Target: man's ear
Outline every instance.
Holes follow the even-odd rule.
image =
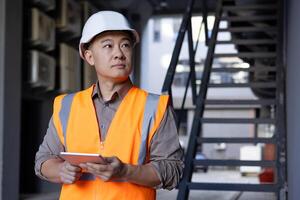
[[[93,55],[91,50],[88,49],[84,51],[84,56],[89,65],[94,66],[95,62],[94,64],[94,60]]]

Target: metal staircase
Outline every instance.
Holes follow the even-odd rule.
[[[285,94],[284,87],[285,81],[282,57],[282,21],[282,0],[218,0],[215,11],[215,19],[213,28],[209,39],[207,32],[207,23],[205,24],[208,48],[201,79],[201,84],[197,86],[195,67],[195,54],[198,45],[194,46],[192,35],[191,17],[194,0],[189,0],[182,22],[171,60],[163,87],[162,92],[172,95],[172,86],[181,47],[186,33],[188,38],[190,71],[186,85],[181,108],[184,109],[188,87],[191,85],[192,97],[195,108],[193,121],[187,149],[185,156],[185,165],[184,174],[179,186],[178,200],[188,199],[190,190],[205,190],[273,192],[279,200],[286,199],[286,169],[285,130]],[[262,184],[222,183],[191,182],[195,166],[260,166],[267,169],[273,169],[274,177],[274,183]],[[195,159],[196,152],[205,143],[209,143],[266,144],[273,144],[275,148],[275,159],[271,160],[262,159],[258,161],[229,159],[225,160],[211,159],[199,160]],[[203,124],[216,124],[274,124],[275,130],[272,137],[260,137],[256,135],[252,137],[203,137]],[[208,106],[217,106],[254,106],[259,110],[266,109],[270,114],[266,116],[258,114],[255,118],[210,118],[204,117],[204,113]],[[212,88],[250,88],[258,98],[254,99],[207,99],[207,91]],[[220,83],[211,83],[210,78],[212,73],[234,73],[242,71],[249,74],[247,83],[224,82]],[[214,60],[225,58],[238,58],[249,64],[249,68],[237,67],[224,67],[214,68]],[[238,50],[234,53],[216,53],[215,50],[219,45],[233,45]],[[228,40],[218,40],[218,33],[228,32],[232,37]],[[222,21],[227,21],[227,27],[219,27]],[[203,16],[207,16],[207,11],[204,5],[203,10]]]

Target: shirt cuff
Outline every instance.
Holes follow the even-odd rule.
[[[157,162],[150,162],[151,165],[159,178],[160,182],[160,184],[152,188],[157,189],[162,189],[163,187],[163,180],[160,172],[159,165]]]
[[[175,188],[178,184],[182,176],[183,169],[184,165],[182,161],[180,160],[159,160],[157,161],[152,161],[150,162],[153,167],[155,170],[161,182],[162,183],[155,187],[153,188],[157,189],[164,189],[171,190]]]

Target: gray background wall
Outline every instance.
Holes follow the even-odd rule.
[[[22,48],[22,5],[23,1],[15,0],[0,0],[0,175],[0,189],[1,187],[0,199],[19,199],[19,174],[20,152],[20,125],[21,103],[21,90]]]
[[[295,200],[299,199],[300,195],[299,185],[300,181],[300,158],[299,154],[300,150],[300,87],[300,24],[299,20],[300,16],[299,8],[300,9],[300,0],[289,0],[287,4],[287,14],[286,18],[287,26],[287,32],[286,36],[287,42],[287,96],[287,140],[288,162],[288,194],[289,200]]]
[[[3,93],[4,87],[3,89],[4,77],[4,57],[3,53],[4,47],[4,31],[0,31],[0,150],[2,150],[3,144],[3,139],[2,141],[3,135],[3,123],[4,113],[2,112],[3,110]],[[0,30],[4,30],[4,21],[5,17],[4,6],[4,1],[1,0],[0,3]],[[2,181],[2,170],[3,158],[2,153],[0,153],[0,184]],[[0,196],[2,193],[2,187],[0,187]]]

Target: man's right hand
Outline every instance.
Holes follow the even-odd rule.
[[[80,167],[72,165],[66,161],[64,161],[61,165],[59,172],[60,178],[62,183],[67,184],[71,184],[78,180],[82,174],[82,169]]]
[[[58,183],[71,184],[75,182],[75,181],[79,179],[82,173],[82,169],[80,167],[72,165],[69,163],[59,158],[51,158],[53,159],[46,160],[41,166],[41,175],[47,180],[51,182]]]

